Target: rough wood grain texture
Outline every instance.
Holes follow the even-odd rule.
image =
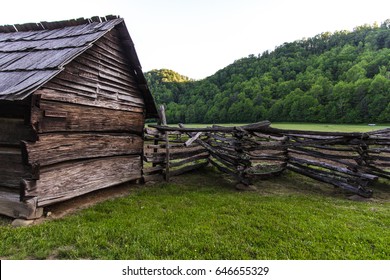
[[[245,179],[247,171],[254,174],[259,171],[264,175],[271,175],[280,174],[286,167],[296,172],[365,196],[369,196],[373,193],[365,188],[379,177],[390,179],[390,172],[386,169],[390,168],[390,161],[388,145],[390,145],[390,129],[365,133],[325,132],[273,129],[266,121],[260,123],[246,126],[228,127],[216,126],[204,128],[186,128],[179,123],[179,128],[157,125],[153,125],[161,134],[166,132],[187,134],[191,138],[187,141],[193,141],[205,148],[210,154],[209,161],[221,171],[232,175],[241,180]],[[196,139],[200,132],[206,132],[206,138]],[[173,166],[179,164],[172,162]],[[188,162],[185,158],[182,162]]]
[[[331,164],[324,162],[313,160],[305,159],[301,159],[293,157],[290,157],[289,160],[290,163],[297,163],[302,165],[315,166],[326,169],[332,170],[338,172],[342,174],[358,177],[364,179],[373,180],[377,180],[378,178],[379,177],[369,174],[358,171],[351,171],[350,169]]]
[[[307,176],[316,180],[331,184],[335,186],[358,194],[365,197],[370,197],[372,196],[372,192],[373,191],[364,189],[363,187],[351,185],[351,184],[326,176],[322,176],[318,174],[318,172],[311,170],[301,168],[297,166],[291,164],[287,166],[288,169],[303,175]]]
[[[76,103],[105,108],[114,108],[124,110],[132,110],[137,107],[141,109],[145,108],[143,93],[140,89],[130,62],[119,38],[116,34],[118,31],[114,29],[94,43],[89,49],[65,66],[65,69],[54,78],[44,85],[44,90],[52,90],[50,94],[46,94],[45,99],[58,100]]]
[[[20,201],[20,197],[19,193],[8,192],[0,191],[0,214],[10,217],[14,218],[29,219],[35,219],[41,217],[43,214],[43,208],[37,208],[37,203],[36,198],[32,198],[25,201]]]
[[[103,157],[121,155],[142,154],[143,146],[143,141],[140,136],[132,134],[127,134],[73,133],[51,133],[49,134],[44,134],[39,136],[39,141],[35,142],[24,142],[24,145],[27,163],[31,165],[37,163],[43,166],[70,160]]]
[[[247,126],[243,126],[225,127],[219,126],[203,128],[193,128],[177,127],[173,127],[157,125],[148,125],[151,127],[156,128],[162,131],[176,131],[184,133],[199,132],[232,132],[238,129],[239,130],[249,130],[249,131],[253,130],[255,131],[261,128],[268,127],[270,123],[270,122],[266,121],[264,122],[258,123],[253,126],[249,125]]]
[[[141,156],[123,156],[119,157],[111,157],[88,160],[63,163],[41,169],[40,179],[34,182],[26,182],[22,190],[22,199],[29,197],[37,197],[39,207],[65,200],[96,190],[112,186],[141,178]]]
[[[56,101],[60,101],[66,103],[74,103],[82,105],[112,109],[124,111],[143,113],[144,109],[137,106],[132,106],[124,104],[121,102],[112,102],[112,100],[106,99],[102,97],[98,99],[91,98],[91,96],[80,95],[80,92],[75,92],[69,89],[65,88],[59,85],[56,89],[51,89],[45,88],[41,90],[37,90],[35,94],[41,95],[44,100]]]
[[[143,114],[134,112],[113,110],[104,108],[98,108],[73,104],[43,100],[41,100],[38,108],[36,105],[32,112],[31,121],[34,127],[39,133],[56,132],[95,132],[102,131],[121,132],[119,131],[132,132],[141,134],[144,126],[144,118]],[[45,111],[55,112],[59,117],[45,117]]]
[[[178,167],[183,165],[186,164],[197,161],[203,159],[207,159],[209,157],[209,153],[207,152],[203,152],[205,153],[198,154],[184,159],[179,161],[173,162],[172,161],[168,164],[170,164],[170,167]]]
[[[183,144],[187,147],[193,144],[193,142],[199,138],[203,133],[201,132],[199,132],[197,133],[191,138],[187,140],[187,141]]]
[[[170,150],[169,156],[169,160],[174,160],[186,158],[206,152],[206,150],[202,147],[195,147],[197,148],[185,149],[178,149]],[[166,151],[160,152],[155,152],[151,151],[145,153],[145,158],[147,162],[161,162],[166,160]]]

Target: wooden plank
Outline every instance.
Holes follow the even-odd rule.
[[[209,157],[209,153],[207,152],[199,154],[198,154],[177,162],[170,162],[170,167],[176,167],[189,163],[197,161],[197,160],[206,159]]]
[[[316,157],[327,159],[349,159],[354,160],[358,158],[358,155],[344,154],[337,153],[330,154],[332,153],[327,154],[319,151],[317,150],[309,149],[301,147],[290,146],[288,149],[289,152],[305,154]]]
[[[169,135],[166,131],[164,134],[165,150],[165,158],[164,163],[165,167],[164,174],[164,179],[167,181],[169,181],[170,174],[169,173],[170,163],[169,165],[170,159],[170,152],[169,139]],[[166,126],[167,124],[167,122],[165,112],[165,107],[164,105],[160,105],[158,112],[159,118],[159,123]],[[154,154],[156,154],[156,150],[155,149]]]
[[[254,123],[242,126],[239,126],[239,128],[244,130],[251,131],[260,131],[264,128],[268,128],[271,124],[271,122],[267,121],[262,121],[260,122]]]
[[[153,136],[161,136],[161,134],[157,129],[153,128],[145,127],[145,130],[144,128],[145,133],[150,135]]]
[[[72,81],[72,76],[65,71],[63,71],[56,77],[45,85],[46,88],[54,89],[58,89],[67,91],[91,98],[96,100],[98,92],[97,84],[88,82],[87,78],[81,79],[77,76],[75,76]]]
[[[57,88],[62,85],[74,90],[83,92],[96,98],[98,94],[103,94],[109,96],[113,96],[116,100],[120,95],[123,101],[129,101],[129,105],[133,105],[136,104],[140,106],[144,105],[143,99],[136,84],[132,84],[122,85],[114,82],[108,79],[95,78],[83,76],[85,77],[79,77],[80,73],[74,74],[68,70],[62,72],[52,81],[45,86],[49,88],[51,83],[57,84]]]
[[[24,142],[24,146],[26,151],[26,163],[31,164],[37,163],[43,166],[70,160],[103,157],[119,155],[127,155],[136,154],[141,155],[143,148],[143,140],[139,135],[129,134],[112,134],[90,133],[49,133],[41,135],[38,142]]]
[[[85,65],[83,66],[88,66],[99,71],[99,76],[108,78],[111,77],[115,77],[130,84],[137,84],[135,77],[131,75],[129,71],[124,71],[120,69],[117,69],[114,65],[108,64],[96,57],[90,54],[87,50],[84,54],[75,59],[76,62]]]
[[[189,146],[195,141],[204,133],[201,132],[196,133],[192,138],[191,138],[187,140],[184,144],[184,146],[188,147]]]
[[[279,141],[285,141],[289,138],[286,136],[273,136],[271,135],[258,132],[250,132],[257,137],[261,138],[262,139],[272,140]]]
[[[214,154],[211,153],[209,157],[209,159],[212,158],[216,159],[219,162],[230,169],[237,171],[237,168],[238,164],[234,163],[231,162],[222,157],[218,156],[220,155]]]
[[[112,57],[107,55],[106,53],[102,54],[102,49],[95,46],[91,48],[84,52],[84,55],[89,56],[89,59],[97,59],[101,65],[108,68],[108,69],[112,69],[114,71],[120,71],[124,73],[129,72],[130,68],[130,66],[122,63],[118,63],[118,61]]]
[[[347,168],[342,167],[334,165],[324,162],[305,159],[301,159],[293,157],[289,157],[289,162],[295,162],[300,164],[311,165],[319,167],[324,168],[348,175],[366,179],[374,181],[378,179],[378,177],[370,174],[364,173],[357,171],[356,172],[352,171]]]
[[[36,198],[29,199],[26,201],[20,201],[20,195],[17,193],[8,192],[0,191],[0,214],[10,217],[14,218],[29,219],[35,219],[41,217],[43,213],[43,208],[37,208]]]
[[[120,45],[121,42],[114,43],[109,41],[102,38],[102,39],[95,42],[94,45],[98,47],[96,50],[111,60],[116,62],[117,63],[126,67],[131,67],[131,64],[127,56],[118,48],[116,46]]]
[[[170,173],[170,154],[169,141],[169,137],[168,133],[165,133],[165,140],[166,150],[165,167],[165,180],[168,181],[169,181]],[[164,114],[164,119],[165,117],[165,112]]]
[[[101,41],[108,45],[112,48],[120,52],[125,54],[125,51],[123,47],[122,46],[120,39],[121,36],[116,28],[114,28],[109,32],[102,38],[99,40]]]
[[[390,180],[390,172],[379,168],[374,166],[365,166],[361,167],[362,170],[371,174],[379,177],[382,178]]]
[[[166,127],[167,126],[167,122],[165,112],[165,107],[164,105],[160,105],[158,112],[159,118],[160,123],[161,121],[161,125]],[[149,126],[153,128],[155,126],[150,125]],[[159,130],[161,129],[156,128]],[[169,131],[168,129],[167,131]]]
[[[146,147],[148,149],[166,149],[166,144],[147,144]],[[184,144],[172,144],[170,143],[169,145],[170,149],[179,148],[183,148],[185,147]]]
[[[134,112],[143,113],[145,108],[137,106],[127,104],[119,100],[115,101],[102,99],[103,98],[96,99],[89,96],[81,95],[80,92],[74,91],[59,85],[54,87],[51,83],[51,88],[45,87],[42,89],[35,92],[37,94],[42,96],[42,100],[55,101],[68,103],[72,103],[94,107],[104,108],[117,110]]]
[[[169,159],[171,160],[175,160],[185,158],[203,153],[207,151],[207,150],[201,147],[194,149],[178,149],[170,150],[169,155]],[[150,156],[163,158],[167,156],[166,149],[164,152],[160,152],[156,153],[155,152],[151,153],[145,153],[148,157]]]
[[[311,131],[280,129],[269,127],[265,127],[267,128],[263,128],[258,132],[269,134],[267,133],[274,134],[283,136],[290,135],[298,135],[307,137],[312,136],[318,137],[316,139],[319,137],[323,136],[332,138],[344,137],[351,138],[355,138],[362,139],[364,135],[364,133],[339,132],[329,132],[315,131]],[[324,138],[322,139],[326,139],[328,138]]]
[[[207,132],[232,132],[234,131],[234,127],[230,127],[206,128],[187,128],[181,127],[183,128],[177,127],[162,126],[158,125],[149,125],[149,127],[156,128],[161,131],[168,131],[172,132],[176,131],[182,133],[188,133]]]
[[[235,149],[235,145],[229,145],[221,142],[217,142],[211,139],[207,139],[203,141],[208,144],[216,150],[220,150],[225,152],[230,153],[233,155],[237,156],[237,153]]]
[[[320,181],[331,184],[337,187],[353,192],[365,197],[371,197],[372,195],[372,191],[370,190],[366,190],[365,188],[356,186],[343,182],[324,176],[319,175],[316,171],[312,171],[303,169],[298,166],[293,165],[289,164],[286,168],[295,172],[306,176],[314,179]]]
[[[96,190],[112,186],[141,178],[141,156],[121,156],[119,157],[110,157],[87,160],[63,163],[42,168],[40,178],[35,183],[23,185],[21,198],[33,196],[37,197],[38,201],[37,203],[39,207],[65,200]]]
[[[115,66],[106,64],[95,57],[90,55],[87,50],[87,52],[81,55],[74,60],[70,65],[76,69],[82,70],[86,73],[90,73],[94,77],[104,78],[116,81],[118,83],[125,85],[129,85],[132,87],[137,84],[134,74],[133,76],[130,71],[124,71],[116,68]]]
[[[127,132],[142,133],[144,124],[144,118],[143,114],[126,111],[120,111],[103,108],[98,108],[67,103],[41,100],[40,107],[34,107],[32,111],[31,121],[36,130],[41,133],[54,132],[71,132],[96,131]],[[43,112],[47,110],[68,116],[65,118],[59,118],[45,117]]]
[[[216,140],[220,141],[229,145],[234,146],[237,140],[232,136],[229,138],[226,137],[226,134],[223,135],[225,136],[222,136],[216,133],[207,133],[207,136]]]

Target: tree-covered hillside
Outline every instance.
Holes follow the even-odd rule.
[[[145,74],[157,103],[167,105],[167,120],[172,123],[182,122],[188,123],[254,122],[266,119],[273,121],[352,123],[377,122],[390,122],[390,19],[379,25],[366,25],[358,27],[351,31],[340,31],[332,34],[328,32],[320,34],[314,37],[283,44],[271,52],[265,52],[258,56],[252,55],[238,60],[208,78],[198,81],[193,81],[170,70],[153,70]]]

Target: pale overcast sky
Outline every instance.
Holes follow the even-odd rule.
[[[329,0],[325,1],[295,0],[291,1],[283,0],[151,0],[70,0],[63,1],[47,0],[19,0],[17,1],[2,1],[0,8],[0,25],[9,24],[61,20],[98,15],[102,16],[110,14],[119,15],[124,18],[128,29],[133,40],[144,71],[153,69],[168,68],[195,79],[205,78],[238,59],[252,54],[256,55],[266,50],[272,50],[278,45],[307,37],[311,37],[326,31],[351,30],[358,25],[378,23],[390,18],[390,0],[372,0],[368,1],[354,0]]]

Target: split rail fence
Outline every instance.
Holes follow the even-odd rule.
[[[202,128],[187,128],[182,125],[175,127],[164,125],[151,125],[145,129],[145,149],[144,158],[147,163],[144,167],[144,180],[166,179],[211,164],[219,170],[232,176],[240,183],[248,186],[255,178],[264,178],[278,175],[285,170],[289,170],[358,194],[365,197],[371,197],[373,192],[367,188],[380,177],[390,180],[390,129],[380,130],[364,133],[323,132],[313,131],[285,130],[270,127],[271,122],[265,121],[249,125],[230,127],[215,126]]]

